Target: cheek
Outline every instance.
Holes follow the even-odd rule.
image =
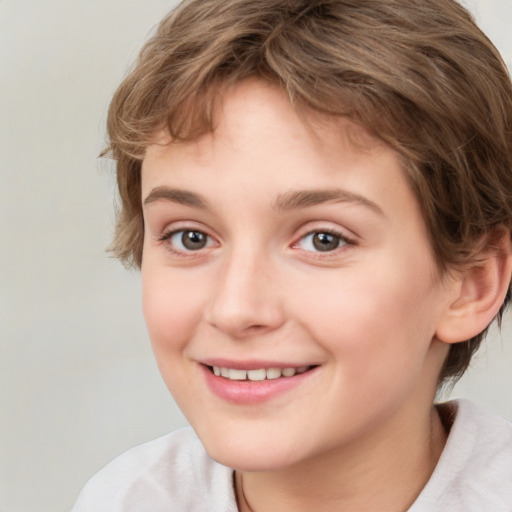
[[[203,309],[204,291],[188,279],[184,282],[179,273],[143,267],[142,272],[142,285],[143,311],[149,333],[157,358],[160,351],[181,351],[191,337],[199,321]]]
[[[388,266],[386,273],[374,271],[340,273],[327,276],[306,294],[304,290],[298,289],[294,295],[306,299],[296,303],[297,317],[310,334],[329,354],[336,362],[341,371],[341,378],[350,382],[358,381],[362,383],[379,381],[385,389],[395,374],[410,377],[420,369],[435,331],[435,316],[431,308],[435,301],[435,290],[427,280],[397,272],[393,273]],[[417,286],[411,287],[410,282],[415,282]]]
[[[194,337],[201,318],[205,293],[199,286],[193,286],[188,278],[185,282],[178,272],[172,272],[167,268],[158,268],[147,266],[142,268],[142,291],[144,316],[156,361],[165,384],[185,414],[187,413],[188,393],[193,392],[193,385],[184,386],[183,382],[191,383],[188,377],[185,352],[190,341]]]

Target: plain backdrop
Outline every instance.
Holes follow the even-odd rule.
[[[139,275],[125,270],[105,252],[113,230],[113,187],[112,163],[96,158],[104,144],[104,123],[109,99],[149,32],[175,2],[159,0],[122,1],[104,0],[0,0],[0,169],[2,181],[0,207],[1,236],[0,267],[0,512],[53,512],[69,510],[85,480],[116,455],[130,447],[186,424],[162,383],[153,360],[140,309]],[[452,396],[466,396],[512,421],[512,321],[508,315],[501,337],[495,331],[471,370],[453,391]],[[512,0],[473,0],[467,2],[510,66],[512,62],[512,36],[508,26],[512,16]]]

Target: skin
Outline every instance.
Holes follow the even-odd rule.
[[[215,132],[187,143],[169,144],[164,132],[148,150],[141,170],[145,228],[142,271],[144,312],[158,365],[171,393],[213,458],[237,471],[237,491],[244,494],[253,511],[286,510],[406,511],[426,483],[442,451],[446,435],[432,405],[439,372],[449,347],[436,336],[438,326],[460,290],[459,281],[438,275],[430,249],[423,220],[397,155],[347,120],[311,115],[306,123],[298,117],[282,90],[260,81],[247,81],[234,87],[224,99]],[[213,394],[206,384],[201,363],[215,357],[235,361],[272,360],[295,366],[318,364],[314,372],[299,385],[260,404],[232,404]],[[289,200],[294,191],[336,191],[319,203],[298,204]],[[200,231],[208,236],[205,247],[191,251],[181,244],[182,230]],[[312,243],[312,233],[337,232],[335,249],[321,252]],[[241,501],[240,510],[250,510]]]

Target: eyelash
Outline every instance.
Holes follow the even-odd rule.
[[[347,248],[345,246],[352,246],[356,245],[356,241],[337,230],[329,229],[316,229],[308,232],[301,236],[296,242],[292,244],[292,248],[296,248],[302,250],[307,253],[313,254],[317,257],[327,257]],[[192,257],[201,253],[203,249],[206,249],[212,246],[213,237],[201,230],[192,228],[183,228],[181,229],[176,229],[163,233],[158,239],[159,242],[166,243],[166,248],[175,255],[182,257]],[[320,250],[312,250],[301,248],[300,244],[305,241],[308,237],[313,237],[316,235],[328,235],[337,239],[338,246],[324,251]],[[173,237],[180,234],[182,239],[186,233],[194,233],[203,235],[206,239],[206,245],[195,250],[186,248],[182,249],[177,249],[173,243],[171,243]]]
[[[200,253],[202,249],[208,248],[211,244],[213,238],[205,232],[199,229],[189,228],[184,228],[180,229],[176,229],[169,231],[163,233],[158,239],[158,242],[165,243],[167,250],[180,257],[190,257],[196,255],[196,253]],[[171,241],[174,236],[181,234],[182,238],[185,233],[198,233],[205,236],[207,240],[206,242],[208,245],[204,247],[200,248],[196,250],[190,249],[176,249]]]
[[[300,237],[297,242],[294,243],[292,247],[300,249],[299,245],[309,237],[313,237],[316,235],[329,235],[336,238],[338,241],[339,246],[331,250],[322,251],[320,250],[313,250],[301,249],[305,252],[313,254],[317,257],[328,257],[331,255],[337,254],[340,250],[345,250],[347,246],[352,246],[356,245],[356,241],[337,230],[328,228],[326,229],[315,229],[308,232]]]

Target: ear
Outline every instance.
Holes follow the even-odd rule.
[[[510,236],[509,232],[500,231],[500,235],[495,238],[491,248],[487,247],[482,250],[478,262],[474,264],[457,274],[452,283],[453,294],[441,318],[436,331],[436,337],[441,341],[451,344],[468,340],[485,330],[495,317],[503,303],[511,282],[512,268],[512,254]]]

